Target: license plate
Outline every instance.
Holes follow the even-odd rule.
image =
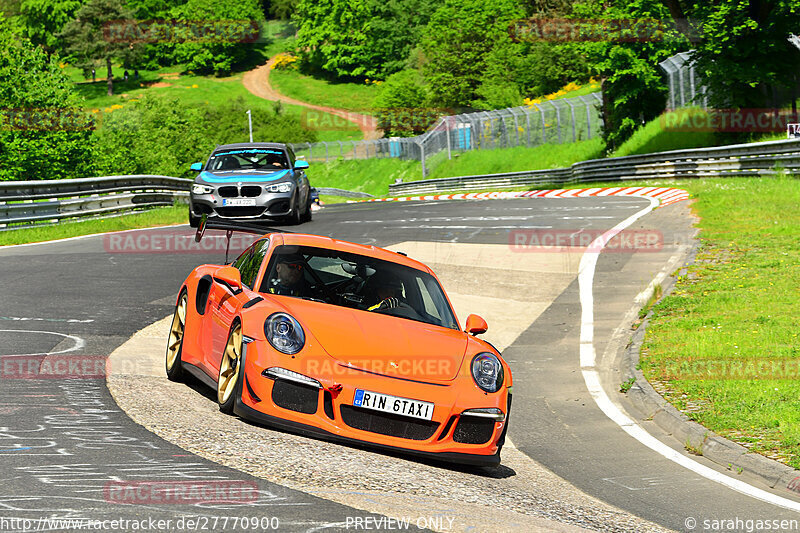
[[[256,206],[256,199],[246,198],[240,198],[238,199],[223,199],[223,206],[229,206],[233,207],[240,206]]]
[[[355,390],[354,404],[355,406],[389,413],[413,417],[428,420],[432,419],[434,407],[434,403],[399,397],[358,389]]]

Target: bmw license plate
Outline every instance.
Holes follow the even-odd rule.
[[[432,419],[434,407],[433,403],[398,397],[359,389],[355,389],[354,406],[395,414],[413,417],[428,420]]]
[[[223,206],[229,206],[233,207],[242,206],[256,206],[256,199],[252,198],[238,198],[236,199],[223,199]]]

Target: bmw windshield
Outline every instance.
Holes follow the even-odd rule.
[[[237,149],[220,151],[213,154],[206,165],[205,170],[210,172],[267,171],[285,170],[289,168],[288,160],[284,151],[277,149],[255,148]]]

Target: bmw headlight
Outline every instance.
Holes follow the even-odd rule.
[[[278,312],[269,316],[265,322],[264,329],[266,337],[270,344],[277,350],[285,354],[290,355],[296,354],[304,347],[305,337],[302,327],[296,319],[286,313]]]
[[[193,184],[191,190],[193,194],[209,194],[213,192],[213,187],[200,184]]]
[[[504,379],[503,367],[498,357],[490,352],[483,352],[478,354],[472,359],[471,368],[472,375],[475,382],[478,387],[487,392],[497,392],[502,386]]]
[[[282,183],[270,185],[266,188],[268,192],[274,192],[283,193],[290,192],[293,186],[291,182],[284,182]]]

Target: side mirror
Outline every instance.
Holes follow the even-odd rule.
[[[191,164],[190,169],[191,171],[200,172],[202,169],[203,164],[201,162],[198,162]]]
[[[215,281],[227,287],[234,293],[240,292],[242,287],[241,276],[239,270],[231,266],[224,266],[217,270],[213,277]]]
[[[465,331],[473,335],[477,335],[485,333],[488,330],[488,326],[485,320],[479,316],[474,314],[472,314],[467,317]]]
[[[294,165],[294,169],[297,170],[307,169],[309,167],[309,163],[306,161],[300,160],[296,160]]]

